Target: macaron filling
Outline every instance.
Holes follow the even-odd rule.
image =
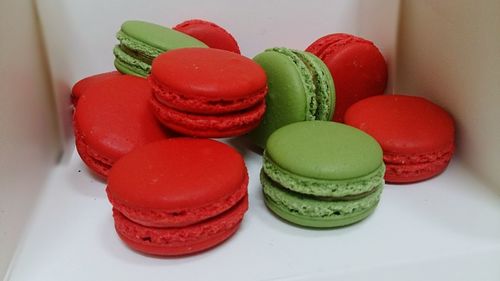
[[[164,105],[155,97],[151,98],[153,110],[158,119],[169,128],[178,132],[198,131],[198,135],[201,136],[204,134],[208,137],[215,132],[220,137],[226,134],[230,136],[234,134],[233,130],[242,130],[241,134],[247,132],[257,126],[265,113],[265,105],[264,101],[248,109],[231,113],[221,114],[212,116],[210,115],[204,115],[182,112]]]
[[[393,153],[384,151],[384,161],[386,164],[399,165],[399,164],[403,165],[422,164],[426,164],[436,162],[441,162],[447,159],[451,158],[454,151],[454,143],[449,143],[446,148],[439,151],[431,152],[427,153],[406,155],[399,153]]]
[[[166,51],[149,45],[135,39],[124,32],[120,30],[116,35],[116,37],[120,43],[118,46],[125,51],[125,49],[131,50],[134,54],[138,54],[137,58],[144,58],[150,61],[149,63],[160,54]]]
[[[142,61],[138,58],[132,56],[128,54],[121,48],[117,45],[113,50],[115,57],[115,61],[114,63],[118,70],[123,73],[136,75],[139,74],[144,77],[148,75],[151,70],[151,65]]]
[[[117,47],[127,55],[132,56],[130,57],[136,58],[145,63],[149,65],[151,65],[154,58],[146,55],[136,50],[131,49],[126,46],[122,44],[118,45],[119,46]]]
[[[387,167],[386,176],[393,177],[393,176],[402,177],[413,177],[421,175],[430,175],[435,174],[442,170],[447,166],[451,159],[454,151],[454,144],[450,143],[447,148],[440,151],[422,154],[406,155],[385,152],[383,157]]]
[[[306,106],[306,120],[316,120],[317,109],[316,90],[317,87],[314,82],[313,78],[313,74],[311,70],[306,66],[305,62],[290,49],[286,48],[272,48],[265,50],[279,53],[284,55],[290,59],[295,65],[300,73],[300,77],[302,80],[307,101]]]
[[[105,157],[101,156],[93,150],[84,142],[82,138],[78,137],[75,141],[77,148],[81,153],[82,159],[90,164],[89,166],[91,166],[102,175],[106,177],[108,173],[112,166],[113,161]]]
[[[130,74],[139,74],[142,76],[146,76],[151,70],[151,64],[154,58],[164,51],[136,40],[121,30],[116,34],[116,38],[119,40],[120,44],[116,45],[113,51],[116,58],[115,65],[120,71]]]
[[[306,52],[302,52],[293,50],[294,53],[301,58],[310,71],[312,75],[315,87],[315,91],[317,104],[317,109],[315,115],[315,120],[331,120],[334,111],[335,99],[335,94],[334,83],[328,69],[320,59],[316,57],[312,54]]]
[[[250,93],[246,96],[235,99],[226,99],[218,97],[214,98],[205,97],[201,96],[191,97],[182,94],[181,92],[175,91],[158,81],[152,73],[148,78],[154,94],[157,100],[166,106],[167,106],[186,112],[190,112],[199,114],[204,113],[208,114],[213,113],[225,113],[234,112],[250,108],[262,102],[265,98],[267,91],[267,85],[253,93]]]
[[[273,51],[284,55],[291,59],[301,74],[300,76],[303,81],[304,88],[307,100],[308,101],[306,111],[307,111],[306,120],[330,120],[333,114],[334,102],[335,97],[334,96],[335,91],[332,79],[327,68],[321,60],[317,59],[314,55],[309,53],[286,48],[272,48],[265,51]]]
[[[238,189],[233,193],[226,197],[222,198],[216,202],[207,203],[206,205],[196,208],[172,210],[152,209],[145,210],[144,208],[130,206],[123,202],[119,198],[115,198],[106,188],[107,195],[109,200],[115,209],[116,209],[129,219],[142,225],[156,227],[178,227],[187,225],[202,221],[218,215],[226,211],[243,199],[247,195],[248,175],[245,175],[244,181]]]
[[[181,228],[156,228],[144,226],[136,223],[130,220],[116,209],[113,209],[113,216],[115,220],[115,226],[118,233],[131,241],[145,245],[149,245],[169,247],[183,247],[219,236],[224,233],[232,233],[239,225],[248,207],[248,200],[246,196],[238,201],[236,205],[229,209],[225,212],[202,222],[197,222]],[[182,254],[186,254],[185,249]]]
[[[354,196],[367,193],[373,190],[380,185],[384,183],[383,177],[385,172],[385,166],[382,164],[372,172],[360,177],[340,180],[326,180],[309,178],[292,173],[282,168],[278,165],[264,152],[263,159],[263,170],[269,178],[281,186],[290,190],[303,194],[332,198],[342,198],[348,196]]]
[[[264,172],[261,172],[261,181],[263,185],[263,191],[267,201],[268,199],[279,208],[286,210],[290,213],[309,218],[317,218],[323,220],[330,220],[356,214],[361,214],[377,205],[383,188],[383,183],[376,186],[369,192],[362,196],[341,200],[331,200],[333,199],[317,196],[306,196],[296,192],[292,192],[286,188],[270,179]]]

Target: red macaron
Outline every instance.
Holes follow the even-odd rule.
[[[107,72],[87,77],[80,80],[76,83],[75,83],[73,87],[72,86],[71,100],[74,106],[77,102],[80,96],[82,96],[89,87],[96,84],[100,83],[109,79],[112,79],[117,76],[124,75],[117,71],[110,71],[112,72]]]
[[[445,170],[453,154],[455,145],[454,140],[454,123],[452,118],[444,109],[421,97],[397,95],[384,95],[371,97],[358,102],[349,108],[345,116],[345,123],[364,131],[376,139],[380,144],[383,150],[386,167],[385,180],[392,183],[404,183],[421,181],[437,175]]]
[[[201,41],[211,48],[213,48],[225,50],[240,54],[240,50],[237,42],[231,34],[223,28],[214,23],[207,21],[199,19],[191,19],[193,20],[188,20],[176,25],[173,29],[181,32],[191,36]]]
[[[109,171],[114,162],[134,149],[150,142],[166,138],[167,134],[150,110],[151,88],[146,79],[128,75],[117,75],[88,87],[78,101],[73,118],[76,147],[81,158],[89,168],[101,176],[106,178]]]
[[[158,119],[167,127],[172,130],[185,135],[197,137],[229,137],[245,134],[257,126],[263,117],[265,110],[265,98],[267,91],[266,75],[264,71],[257,63],[243,56],[228,51],[205,48],[185,48],[170,51],[160,55],[153,61],[151,74],[148,78],[152,86],[154,96],[152,100],[153,110]]]
[[[377,47],[370,41],[349,34],[339,33],[324,36],[312,43],[306,50],[318,56],[328,67],[335,82],[336,101],[333,121],[339,122],[343,122],[345,111],[353,104],[358,101],[371,96],[384,94],[388,77],[387,66],[384,58]]]
[[[248,179],[247,170],[242,157],[236,150],[225,144],[209,139],[181,138],[172,138],[143,146],[120,159],[113,167],[108,180],[107,193],[113,208],[116,231],[123,241],[135,250],[149,254],[170,256],[190,254],[210,248],[220,243],[232,235],[238,228],[248,207],[247,191]]]

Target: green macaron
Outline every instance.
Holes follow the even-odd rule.
[[[264,148],[268,137],[277,129],[288,124],[301,121],[322,120],[330,120],[333,114],[335,101],[335,93],[334,82],[328,69],[322,61],[311,53],[285,48],[271,48],[253,58],[265,70],[268,81],[268,93],[266,99],[266,113],[259,126],[250,133],[250,138],[259,146]]]
[[[355,128],[339,123],[324,121],[309,121],[290,124],[275,131],[268,139],[264,153],[261,178],[266,206],[277,215],[285,220],[303,226],[321,228],[337,227],[352,224],[365,218],[373,212],[378,204],[384,183],[384,175],[385,169],[381,147],[371,136]]]
[[[147,22],[139,21],[125,21],[122,25],[116,36],[120,43],[114,47],[113,52],[115,56],[115,68],[122,73],[145,77],[150,73],[152,60],[160,54],[166,51],[179,48],[192,47],[207,47],[204,43],[190,36],[174,30],[162,26]]]

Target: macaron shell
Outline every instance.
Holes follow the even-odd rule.
[[[191,210],[217,204],[223,204],[225,208],[217,208],[218,213],[231,207],[233,202],[226,202],[226,199],[239,190],[247,177],[246,168],[243,159],[239,153],[228,145],[208,139],[173,138],[146,145],[130,153],[115,164],[109,176],[107,190],[113,198],[130,208],[136,208],[140,210],[155,210],[180,215],[187,213]],[[202,215],[206,218],[218,214],[209,212]]]
[[[287,56],[274,52],[263,52],[253,59],[264,68],[268,81],[268,92],[266,99],[267,110],[259,127],[249,134],[252,139],[259,147],[265,147],[266,140],[275,130],[285,125],[292,123],[306,120],[308,102],[301,76],[294,63]]]
[[[158,49],[165,51],[179,48],[192,47],[207,47],[204,43],[190,36],[163,26],[147,22],[133,20],[124,22],[121,27],[121,31],[132,38],[143,43]]]
[[[306,121],[288,125],[279,129],[271,135],[267,142],[266,149],[266,155],[275,163],[288,172],[310,178],[330,180],[336,180],[356,178],[372,173],[382,165],[382,150],[377,142],[372,137],[358,129],[339,123],[323,121]]]
[[[248,208],[248,200],[246,196],[234,207],[220,215],[203,222],[185,227],[175,228],[152,228],[143,226],[128,219],[119,212],[115,210],[113,212],[115,223],[115,228],[119,236],[129,247],[143,253],[166,256],[174,256],[191,254],[209,249],[223,242],[236,232],[245,213]]]
[[[384,96],[377,96],[360,101],[351,107],[346,114],[346,123],[362,130],[374,137],[381,145],[384,152],[395,153],[399,155],[406,155],[425,154],[449,149],[450,144],[454,143],[454,123],[452,118],[445,110],[425,99],[420,97],[397,95],[386,95]]]
[[[445,110],[425,99],[420,97],[397,95],[388,95],[368,98],[357,103],[350,107],[346,114],[346,123],[362,130],[373,136],[380,144],[384,151],[384,161],[388,167],[384,178],[389,182],[396,183],[406,183],[424,180],[432,177],[444,171],[452,157],[454,150],[454,123],[452,118]]]
[[[328,67],[335,82],[336,96],[336,102],[333,120],[339,122],[343,122],[345,112],[349,106],[358,101],[371,96],[384,94],[388,77],[385,59],[377,48],[372,42],[353,36],[345,34],[332,34],[319,39],[306,49],[321,58]]]
[[[171,91],[175,92],[186,97],[200,97],[210,98],[218,100],[232,100],[250,97],[262,92],[266,85],[266,75],[263,69],[252,60],[240,55],[227,51],[215,49],[193,48],[185,48],[167,52],[161,55],[153,62],[151,75],[158,81]]]
[[[333,56],[329,56],[325,58],[325,64],[329,66],[330,71],[336,82],[337,103],[333,119],[335,121],[343,121],[345,111],[353,104],[358,101],[374,95],[380,95],[384,93],[387,82],[387,70],[385,61],[379,52],[370,45],[361,44],[348,47]]]
[[[177,25],[173,29],[178,31],[189,35],[203,42],[211,48],[213,48],[225,50],[240,54],[240,50],[238,45],[236,41],[232,35],[224,29],[214,23],[197,19],[192,20],[188,20]]]
[[[132,150],[150,142],[166,138],[168,136],[150,110],[151,88],[145,79],[127,75],[121,75],[88,88],[85,94],[81,96],[75,110],[74,119],[75,131],[79,133],[76,137],[80,139],[94,151],[102,157],[115,161]]]
[[[163,52],[178,48],[193,47],[207,47],[204,43],[190,36],[162,26],[151,23],[140,21],[125,21],[122,25],[120,30],[116,36],[120,43],[114,47],[113,52],[115,56],[115,66],[120,72],[141,77],[146,77],[149,73],[151,69],[151,63],[157,56]]]
[[[110,71],[112,72],[107,72],[87,77],[80,80],[72,86],[72,91],[71,98],[73,105],[76,105],[77,101],[78,100],[80,96],[82,96],[89,87],[95,84],[99,84],[99,83],[115,77],[118,76],[122,75],[120,72],[116,71]]]

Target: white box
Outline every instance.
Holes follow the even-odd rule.
[[[0,253],[2,260],[10,261],[5,280],[301,280],[423,280],[500,280],[500,198],[496,192],[500,183],[496,161],[500,155],[500,129],[496,107],[500,102],[500,79],[486,79],[500,71],[499,50],[500,37],[485,37],[496,29],[492,23],[499,22],[493,11],[500,5],[493,1],[470,4],[466,0],[438,2],[385,0],[241,1],[220,0],[214,1],[103,1],[38,0],[37,5],[46,52],[40,50],[34,15],[29,4],[2,5],[0,11],[9,19],[16,19],[5,11],[23,10],[22,40],[10,45],[10,53],[1,58],[14,68],[2,68],[1,97],[11,101],[0,111],[3,135],[0,149],[3,169],[0,185],[0,225],[5,235]],[[447,108],[456,117],[458,151],[447,171],[436,178],[412,185],[386,185],[379,207],[368,219],[349,227],[321,231],[299,228],[278,220],[264,206],[258,176],[261,160],[259,155],[250,151],[244,155],[251,177],[249,186],[250,208],[238,233],[217,248],[197,255],[180,258],[160,258],[141,255],[127,248],[114,233],[111,207],[106,198],[102,181],[91,176],[73,149],[69,95],[71,85],[86,75],[112,70],[114,35],[125,19],[142,19],[170,26],[188,18],[202,18],[214,21],[232,32],[245,55],[252,56],[268,47],[281,46],[303,49],[319,36],[335,32],[355,33],[374,41],[381,49],[389,64],[391,81],[387,91],[423,95]],[[31,93],[48,86],[48,71],[57,107],[51,107],[48,96],[36,96]],[[61,140],[58,147],[52,118],[43,117],[57,111]],[[19,88],[23,79],[33,82],[20,89],[29,99],[18,96],[10,98],[11,92]],[[67,157],[58,164],[43,161],[55,158],[59,146]],[[2,20],[1,38],[7,38],[12,32]],[[13,69],[30,73],[27,77],[10,75]],[[32,46],[34,55],[17,57],[18,51],[30,52]],[[231,144],[244,149],[245,143],[231,140]],[[45,69],[43,53],[47,55],[49,67]],[[468,40],[483,38],[487,42],[473,42]],[[30,150],[16,152],[23,145]],[[483,68],[476,69],[477,61],[481,61]],[[25,69],[34,65],[37,72]],[[11,249],[16,247],[15,255],[11,258]],[[480,91],[471,97],[473,89]],[[14,116],[16,122],[6,122]]]

